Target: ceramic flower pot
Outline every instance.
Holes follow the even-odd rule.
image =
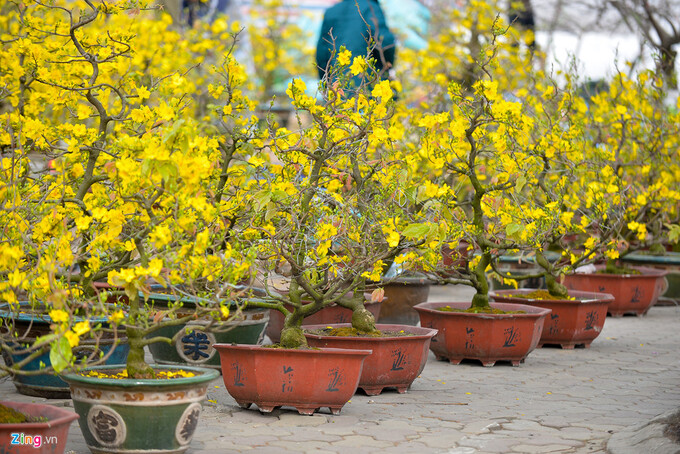
[[[185,371],[196,375],[169,379],[127,379],[92,377],[74,373],[65,374],[61,377],[70,385],[74,408],[80,416],[80,427],[89,448],[94,454],[115,453],[180,453],[187,450],[195,431],[202,408],[201,403],[206,397],[209,382],[219,376],[216,370],[184,366],[153,366],[157,370]],[[120,366],[101,366],[88,369],[97,372],[120,370]]]
[[[69,385],[56,374],[52,373],[41,373],[32,375],[16,374],[13,378],[13,382],[19,393],[26,395],[47,398],[70,398]],[[16,332],[27,335],[20,342],[30,344],[38,337],[49,333],[52,321],[48,314],[33,314],[23,309],[29,305],[21,302],[20,311],[13,310],[7,305],[0,306],[0,319],[11,321]],[[110,365],[125,363],[129,349],[124,338],[119,338],[117,345],[114,338],[106,334],[97,342],[85,337],[78,346],[73,350],[76,357],[88,357],[96,350],[109,355],[105,363]],[[38,371],[51,365],[48,351],[30,360],[30,361],[21,368],[25,371]],[[14,350],[13,354],[3,352],[5,361],[9,365],[20,362],[30,355],[29,351],[23,352],[19,343],[8,346]],[[108,321],[103,318],[90,318],[91,323],[102,323],[105,327]]]
[[[217,344],[213,347],[218,350],[221,357],[223,379],[228,392],[242,408],[248,408],[255,403],[261,412],[268,413],[281,406],[294,407],[300,414],[309,415],[323,407],[328,407],[332,414],[338,414],[344,405],[356,391],[364,360],[371,354],[371,350],[337,349],[287,349],[262,346]]]
[[[79,418],[77,414],[66,409],[46,404],[23,403],[2,401],[0,404],[14,409],[28,416],[47,418],[46,422],[39,422],[8,424],[0,424],[0,451],[4,454],[60,454],[65,451],[70,423]]]
[[[439,360],[448,360],[453,364],[458,364],[464,359],[480,360],[484,366],[492,366],[498,361],[510,361],[513,366],[518,366],[537,346],[540,340],[546,316],[550,313],[549,309],[517,304],[492,303],[490,307],[506,311],[522,311],[526,313],[510,314],[496,314],[443,311],[438,309],[448,306],[454,309],[467,309],[471,303],[426,302],[414,307],[419,314],[422,326],[435,329],[439,332],[432,339],[430,348]]]
[[[575,299],[533,299],[521,296],[532,293],[536,289],[520,289],[516,290],[499,290],[490,292],[490,296],[494,301],[508,303],[522,304],[550,309],[551,313],[546,319],[538,347],[541,347],[546,344],[559,345],[564,349],[574,349],[578,344],[588,348],[594,339],[598,337],[604,325],[608,307],[613,298],[611,294],[587,292],[572,290],[568,294]]]
[[[323,335],[322,331],[329,328],[349,328],[352,324],[336,324],[334,325],[311,325],[306,327],[305,335],[311,347],[371,350],[372,354],[366,358],[358,387],[364,390],[367,395],[378,395],[386,388],[395,388],[400,393],[405,393],[424,368],[426,363],[431,339],[435,334],[437,330],[407,325],[396,325],[380,324],[376,325],[377,329],[384,332],[404,333],[404,335],[392,335],[381,337],[346,337]]]
[[[641,274],[607,274],[599,272],[589,273],[576,273],[564,276],[564,284],[568,289],[612,294],[615,299],[608,305],[608,314],[614,317],[620,317],[626,314],[633,314],[639,316],[645,315],[651,306],[656,302],[665,286],[665,279],[666,271],[657,269],[641,267],[634,267]],[[597,266],[596,271],[604,270],[604,266]]]
[[[163,336],[174,340],[171,344],[160,342],[152,343],[148,347],[156,363],[161,364],[187,365],[213,368],[219,371],[221,369],[219,356],[211,345],[219,343],[259,344],[263,340],[265,329],[269,321],[269,309],[248,308],[243,310],[238,318],[223,322],[213,323],[209,330],[210,320],[198,320],[185,324],[163,327],[151,334],[150,337]],[[148,297],[154,306],[164,308],[178,300],[175,295],[157,293],[153,293]],[[182,300],[183,307],[193,307],[194,303],[190,299]]]
[[[351,322],[352,312],[351,310],[335,304],[332,304],[309,316],[304,319],[303,325],[328,324],[347,323]],[[284,324],[284,315],[279,311],[273,309],[269,311],[269,323],[266,329],[267,336],[275,343],[280,342],[280,334]],[[378,320],[383,302],[374,302],[366,301],[363,306],[373,314],[376,320]],[[292,311],[292,305],[287,308]]]
[[[626,255],[621,260],[629,264],[643,266],[667,271],[665,278],[668,284],[666,290],[659,295],[668,299],[675,300],[680,299],[680,252],[674,252],[668,251],[661,255],[646,254],[642,252]],[[675,302],[669,301],[663,302],[668,305],[675,305]],[[661,301],[657,300],[656,305],[660,305]]]
[[[538,273],[543,269],[535,263],[535,255],[504,254],[499,257],[497,268],[502,273],[510,273],[516,276],[524,276]],[[528,288],[545,288],[545,278],[535,278],[517,279],[522,286]],[[491,286],[494,290],[511,289],[516,288],[493,277],[490,281]],[[547,260],[551,262],[555,262],[560,259],[561,254],[549,251],[544,251],[544,255]]]
[[[379,323],[390,324],[417,325],[419,318],[414,306],[423,302],[427,301],[429,295],[431,282],[424,277],[416,276],[401,276],[378,285],[384,289],[386,300],[381,309],[380,317],[378,319]]]

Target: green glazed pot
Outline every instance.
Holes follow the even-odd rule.
[[[149,337],[159,336],[173,339],[173,343],[157,342],[150,344],[148,348],[157,364],[184,365],[213,368],[221,371],[220,357],[212,346],[216,343],[261,344],[270,318],[268,309],[248,308],[243,311],[238,319],[212,324],[211,329],[207,330],[210,320],[196,320],[186,324],[173,326],[166,326],[154,332]],[[173,295],[153,293],[148,297],[155,307],[164,307],[176,301],[177,297]],[[184,306],[192,308],[194,303],[190,298],[180,299]]]
[[[121,379],[88,377],[73,373],[65,374],[61,376],[70,386],[74,408],[80,417],[79,424],[89,449],[94,453],[181,453],[187,450],[197,426],[202,407],[201,402],[205,399],[210,381],[219,376],[216,370],[186,366],[151,366],[158,370],[181,370],[192,372],[197,376],[168,379]],[[98,366],[86,370],[105,371],[120,370],[120,366]]]

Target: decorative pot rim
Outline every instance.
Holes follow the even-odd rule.
[[[654,279],[668,275],[668,271],[663,269],[654,268],[638,266],[631,267],[631,268],[639,271],[643,274],[620,274],[584,272],[575,272],[566,276],[597,276],[598,278],[609,279],[633,279],[637,278],[646,279]],[[599,271],[605,268],[605,265],[595,265],[596,270]]]
[[[641,263],[647,263],[645,264],[653,263],[656,265],[676,265],[680,264],[680,252],[671,251],[667,251],[662,255],[647,254],[640,252],[628,254],[622,257],[621,260],[628,262]]]
[[[425,275],[421,276],[407,275],[399,275],[392,278],[387,278],[375,283],[379,287],[392,284],[403,285],[433,285],[437,282],[430,279]]]
[[[511,303],[490,302],[491,307],[497,307],[503,310],[525,311],[526,313],[503,314],[483,313],[473,313],[449,311],[440,311],[436,308],[454,305],[470,307],[471,302],[425,302],[414,306],[413,308],[418,311],[438,313],[447,316],[456,316],[480,318],[501,319],[507,318],[530,317],[544,316],[551,312],[551,309],[543,308],[535,306]]]
[[[322,329],[328,327],[339,327],[337,328],[352,327],[351,323],[337,323],[333,324],[303,325],[304,336],[319,339],[334,338],[346,340],[348,339],[357,340],[375,343],[384,342],[392,342],[396,339],[406,339],[417,340],[431,338],[437,334],[438,330],[432,328],[420,327],[411,325],[393,324],[376,324],[376,329],[392,331],[402,330],[410,333],[406,336],[361,337],[359,336],[326,336],[319,334],[309,332],[306,330],[313,330]]]
[[[151,379],[111,378],[89,377],[73,372],[60,374],[60,378],[70,384],[89,385],[94,385],[98,387],[132,388],[149,387],[155,388],[159,386],[166,387],[179,387],[189,385],[194,385],[213,380],[219,376],[218,371],[213,369],[194,366],[176,365],[158,365],[152,364],[151,367],[157,370],[183,370],[197,373],[197,375],[192,377],[183,377],[168,379]],[[95,370],[117,370],[124,369],[126,365],[103,365],[88,367],[82,371]]]
[[[139,291],[139,296],[144,300],[152,300],[162,301],[168,303],[173,303],[194,304],[201,302],[209,303],[208,302],[195,297],[155,292],[151,292],[146,295]],[[260,300],[261,298],[255,296],[245,299],[240,303],[232,300],[224,301],[224,304],[229,307],[234,307],[243,304],[245,305],[244,310],[248,311],[267,310],[263,308],[253,307],[248,307],[247,302],[253,300]]]
[[[213,348],[218,349],[255,350],[271,352],[289,353],[303,355],[316,355],[324,353],[335,354],[346,354],[358,356],[367,356],[372,354],[372,350],[364,349],[326,348],[328,347],[303,349],[277,348],[268,347],[264,345],[242,344],[228,344],[219,343],[213,344]]]
[[[502,263],[523,263],[535,265],[536,263],[536,258],[535,254],[528,255],[518,254],[503,254],[498,257],[498,261]],[[550,262],[555,262],[561,258],[561,254],[556,252],[550,251],[544,251],[543,253],[546,259]]]
[[[538,289],[525,288],[520,289],[496,290],[488,292],[490,297],[498,296],[516,301],[525,301],[535,303],[576,303],[583,304],[604,302],[605,301],[610,302],[615,300],[614,296],[608,293],[592,292],[577,290],[568,290],[569,295],[574,297],[577,299],[551,299],[529,298],[514,297],[506,294],[519,293],[530,293],[535,291]]]
[[[11,401],[0,401],[1,404],[21,412],[21,410],[12,406],[12,404],[21,404],[21,406],[38,407],[50,407],[52,412],[57,414],[57,416],[52,418],[47,421],[43,422],[17,423],[0,423],[0,428],[15,428],[24,430],[33,429],[49,428],[64,424],[69,423],[79,418],[78,414],[50,404],[44,403],[27,403]]]
[[[37,322],[52,323],[51,317],[46,313],[39,313],[33,314],[13,311],[9,303],[0,304],[0,318],[11,318],[12,320],[26,322]],[[109,319],[105,317],[86,317],[76,316],[73,320],[80,321],[88,320],[93,323],[108,323]],[[30,302],[26,301],[17,302],[19,308],[30,305]]]

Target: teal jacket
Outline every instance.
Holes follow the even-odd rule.
[[[377,44],[372,54],[376,62],[376,69],[381,70],[389,63],[389,67],[394,66],[396,52],[395,45],[395,38],[387,25],[384,14],[377,0],[343,0],[325,11],[316,53],[316,61],[320,78],[322,80],[329,63],[333,64],[335,60],[333,53],[335,41],[335,49],[338,53],[342,45],[351,52],[353,57],[358,56],[366,56],[373,45],[369,38],[374,37]],[[388,77],[384,71],[384,78]]]

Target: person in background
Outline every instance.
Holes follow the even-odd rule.
[[[361,56],[372,56],[375,60],[375,67],[380,73],[382,79],[388,79],[388,71],[394,67],[396,52],[396,41],[393,33],[388,28],[382,8],[377,0],[343,0],[325,11],[322,24],[321,31],[316,50],[316,61],[320,80],[324,78],[327,68],[335,62],[336,55],[343,46],[352,53],[352,57]],[[354,77],[356,87],[361,83],[361,75]]]
[[[524,0],[516,1],[516,0],[512,2],[508,17],[510,24],[523,31],[531,31],[531,37],[530,41],[526,43],[531,50],[534,51],[536,46],[534,37],[535,31],[535,22],[534,11],[530,0]]]

